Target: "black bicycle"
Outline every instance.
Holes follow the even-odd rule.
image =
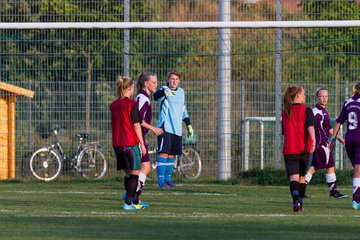
[[[73,158],[66,158],[65,154],[57,137],[60,130],[59,126],[52,127],[53,142],[51,145],[43,147],[34,152],[30,159],[30,168],[31,172],[37,179],[45,181],[51,181],[57,178],[61,171],[65,161],[69,161],[71,167],[82,175],[83,177],[91,179],[100,179],[105,175],[108,165],[103,153],[100,151],[101,146],[99,142],[88,142],[89,133],[79,133],[76,135],[78,139],[78,144],[76,153]]]

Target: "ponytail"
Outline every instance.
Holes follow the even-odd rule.
[[[353,94],[353,95],[358,94],[360,94],[360,82],[358,83],[353,87],[353,92],[352,90]]]
[[[125,90],[131,86],[132,86],[133,82],[132,78],[119,76],[116,82],[116,90],[118,98],[122,98],[124,95],[124,90]]]
[[[296,95],[300,93],[302,89],[303,88],[297,85],[291,85],[293,86],[289,86],[286,90],[283,99],[283,110],[288,118],[292,117],[291,116],[292,110],[292,104],[296,96]]]

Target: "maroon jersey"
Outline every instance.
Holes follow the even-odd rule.
[[[282,125],[284,137],[283,152],[284,155],[297,154],[302,154],[309,153],[312,144],[312,140],[308,133],[308,126],[314,126],[314,119],[313,114],[311,109],[305,105],[301,104],[292,104],[292,113],[290,118],[288,118],[283,110],[282,114]]]
[[[112,143],[114,148],[119,147],[134,146],[140,143],[135,131],[133,124],[138,122],[141,123],[141,119],[140,114],[138,110],[137,102],[129,98],[125,97],[126,98],[118,99],[111,103],[110,107],[111,115],[112,139]]]

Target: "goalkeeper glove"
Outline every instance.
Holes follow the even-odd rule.
[[[187,128],[188,133],[187,137],[189,138],[193,137],[194,133],[193,129],[191,125],[188,125]]]
[[[166,90],[165,88],[165,92],[164,90],[166,96],[170,97],[176,95],[176,92],[168,88]]]

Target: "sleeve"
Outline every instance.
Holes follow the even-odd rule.
[[[306,127],[313,126],[315,126],[314,115],[312,109],[308,107],[306,110],[305,115],[306,113]]]
[[[159,89],[154,93],[153,92],[154,100],[157,101],[161,101],[165,96],[165,88],[162,87]]]
[[[138,105],[137,103],[133,105],[131,112],[131,116],[132,122],[133,124],[138,123],[140,123],[141,125],[142,121],[142,120],[139,109],[138,110]]]
[[[144,120],[148,109],[149,107],[149,102],[145,101],[141,104],[140,104],[138,100],[138,107],[140,108],[139,110],[141,117],[142,120]]]
[[[347,117],[346,109],[345,104],[344,104],[340,113],[336,119],[336,122],[342,124],[346,121]]]

